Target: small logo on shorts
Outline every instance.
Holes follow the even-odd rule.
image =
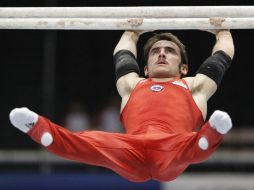
[[[163,90],[165,88],[163,86],[156,84],[157,85],[152,85],[150,89],[155,92],[158,92]]]

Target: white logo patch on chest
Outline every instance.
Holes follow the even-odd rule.
[[[188,89],[187,85],[182,82],[183,81],[177,80],[179,81],[175,81],[171,83],[182,87],[186,89]]]
[[[155,84],[157,85],[152,85],[150,88],[152,91],[157,92],[161,91],[165,88],[161,85]]]

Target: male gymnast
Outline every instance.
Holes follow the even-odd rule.
[[[144,48],[144,54],[146,59],[145,74],[148,78],[141,78],[139,68],[136,59],[136,45],[141,32],[133,31],[125,31],[117,45],[114,51],[114,60],[116,76],[116,85],[119,93],[122,98],[121,111],[121,120],[126,130],[125,134],[96,131],[85,131],[73,133],[26,108],[17,108],[12,110],[10,114],[10,121],[17,128],[26,133],[35,141],[43,145],[49,151],[64,158],[88,164],[109,168],[130,181],[143,182],[152,179],[160,181],[168,181],[173,180],[182,173],[190,164],[199,163],[207,159],[216,149],[222,141],[224,136],[232,127],[231,119],[227,113],[220,111],[215,111],[206,123],[205,119],[207,114],[207,101],[213,95],[220,84],[225,72],[229,67],[234,54],[234,47],[231,33],[227,30],[216,31],[216,42],[213,49],[212,55],[203,62],[194,77],[184,77],[188,71],[188,63],[185,48],[178,38],[170,33],[156,34],[148,40]]]

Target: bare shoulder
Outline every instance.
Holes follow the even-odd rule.
[[[194,77],[186,77],[182,79],[187,83],[187,84],[190,91],[192,90],[193,83],[194,79]]]
[[[129,96],[139,81],[143,80],[144,78],[139,77],[139,75],[137,73],[133,72],[130,73],[125,75],[118,79],[116,84],[118,92],[119,93],[121,97],[128,96]]]
[[[205,75],[201,74],[198,74],[194,77],[188,77],[184,78],[192,94],[198,94],[206,96],[207,101],[213,94],[214,94],[217,89],[217,84],[210,78]]]

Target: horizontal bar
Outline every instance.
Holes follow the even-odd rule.
[[[1,18],[0,21],[0,29],[47,29],[70,30],[152,30],[167,29],[177,30],[200,29],[254,29],[254,18],[225,18],[221,24],[217,25],[211,24],[210,18],[172,18],[142,19],[138,19],[110,18],[106,19],[100,18],[74,18],[70,19],[64,18],[43,18],[25,19],[19,18],[11,19],[9,18],[5,19]]]
[[[137,18],[197,18],[222,17],[229,17],[233,18],[248,17],[254,17],[254,6],[171,6],[173,7],[165,6],[160,6],[156,7],[20,7],[16,7],[0,8],[0,18],[124,18],[128,17]]]
[[[53,163],[51,164],[58,163],[73,163],[74,165],[74,162],[58,157],[44,150],[0,150],[0,164],[9,163],[21,163],[19,164],[26,163]],[[205,163],[211,164],[214,163],[214,164],[219,163],[227,165],[228,164],[254,164],[254,153],[253,149],[247,149],[245,150],[219,150],[214,153]],[[238,156],[232,156],[232,154],[236,155]]]

